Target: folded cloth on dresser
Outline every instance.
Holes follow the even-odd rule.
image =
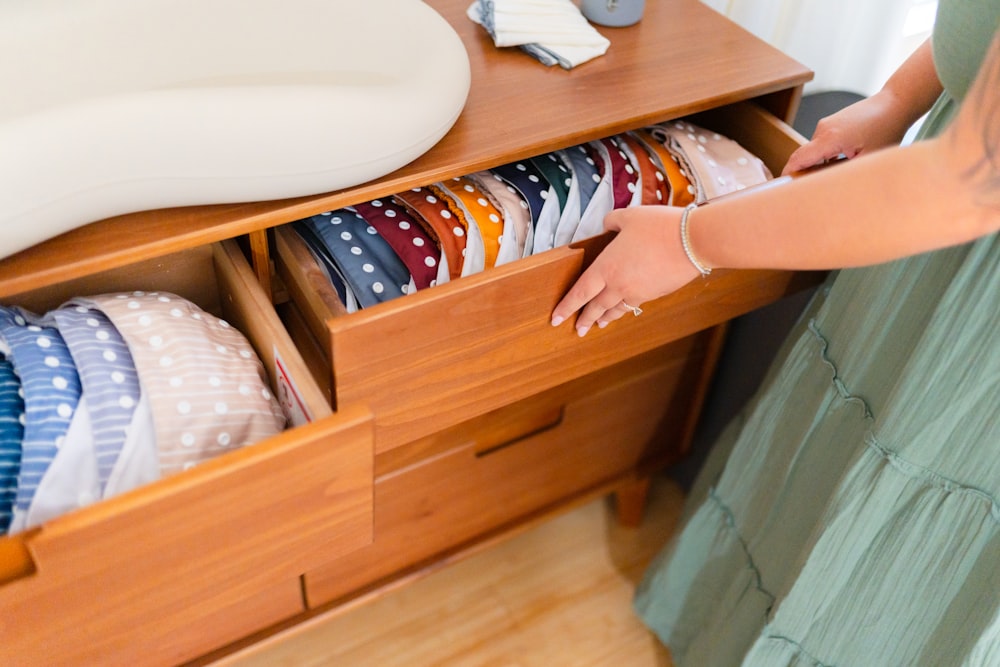
[[[486,29],[497,47],[517,46],[548,66],[558,64],[566,70],[604,54],[611,42],[589,24],[571,0],[477,0],[466,10],[469,18]]]

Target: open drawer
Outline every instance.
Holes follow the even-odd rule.
[[[225,241],[4,300],[40,313],[58,306],[69,297],[135,289],[174,292],[231,323],[250,340],[271,376],[272,392],[293,404],[303,423],[266,440],[207,461],[191,469],[59,517],[27,531],[0,539],[0,664],[177,664],[303,611],[300,575],[315,565],[368,544],[372,538],[373,449],[371,416],[366,408],[354,407],[332,413],[234,241]]]
[[[608,239],[607,235],[552,250],[347,315],[333,290],[290,228],[276,229],[278,273],[332,370],[331,390],[336,406],[364,401],[375,413],[376,452],[380,453],[622,361],[730,319],[771,302],[807,284],[802,275],[781,271],[715,271],[708,279],[695,281],[678,292],[642,306],[645,313],[638,319],[628,318],[580,339],[569,323],[554,329],[549,323],[552,308]],[[751,103],[739,103],[698,116],[697,121],[732,138],[762,158],[776,174],[785,160],[802,138],[782,122]]]

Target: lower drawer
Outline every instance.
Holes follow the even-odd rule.
[[[373,544],[306,573],[307,604],[314,607],[357,593],[403,573],[410,572],[507,527],[631,473],[643,461],[678,455],[688,409],[695,398],[689,390],[698,378],[707,347],[707,335],[698,334],[463,423],[442,432],[379,455],[376,460],[375,507],[375,538]]]
[[[161,480],[58,517],[28,531],[0,539],[0,664],[177,664],[304,610],[299,575],[336,555],[367,545],[372,536],[373,448],[371,414],[359,406],[333,415],[234,242],[196,249],[39,292],[12,297],[9,301],[40,313],[58,306],[69,296],[138,289],[171,291],[226,319],[247,336],[270,373],[274,392],[312,421]]]

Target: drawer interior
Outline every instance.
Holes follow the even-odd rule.
[[[371,415],[364,406],[348,406],[334,415],[235,242],[226,241],[4,300],[43,313],[72,296],[141,289],[173,292],[224,318],[248,337],[267,369],[274,393],[298,412],[300,421],[270,439],[232,451],[187,470],[64,515],[22,533],[0,538],[0,605],[5,609],[0,635],[2,655],[47,657],[54,663],[71,656],[87,656],[99,661],[128,662],[127,656],[161,649],[169,662],[181,661],[303,610],[298,577],[312,565],[369,543],[372,535],[373,444]],[[143,647],[115,640],[124,627],[142,634]],[[233,614],[224,624],[217,621],[223,613]]]

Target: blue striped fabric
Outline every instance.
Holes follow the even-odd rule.
[[[26,419],[15,503],[15,510],[27,512],[40,481],[51,463],[67,431],[81,394],[81,386],[75,366],[64,341],[57,329],[29,324],[24,314],[15,309],[0,306],[0,349],[13,364],[14,369],[20,378],[24,393]]]
[[[78,371],[90,416],[101,491],[103,490],[125,442],[126,430],[130,424],[140,395],[140,386],[133,360],[128,347],[117,329],[102,312],[81,305],[64,307],[49,313],[66,342]]]
[[[23,436],[24,402],[21,396],[21,382],[14,372],[13,365],[7,360],[0,357],[0,533],[6,532],[10,524],[16,494],[21,455],[21,443]]]

